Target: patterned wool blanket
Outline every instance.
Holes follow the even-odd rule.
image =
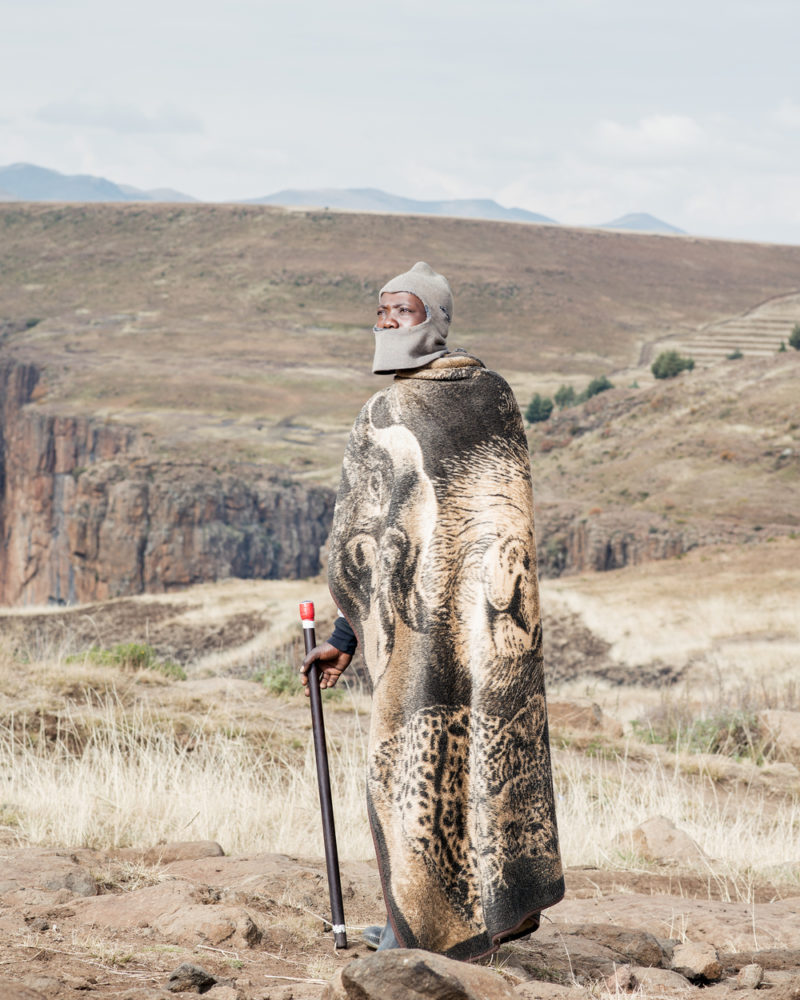
[[[367,785],[368,809],[389,916],[399,942],[468,960],[490,952],[503,940],[537,929],[539,910],[557,902],[565,892],[556,831],[544,685],[530,470],[526,440],[518,407],[505,380],[468,355],[454,353],[395,380],[367,402],[356,421],[347,446],[330,544],[329,573],[332,595],[359,638],[374,688]]]

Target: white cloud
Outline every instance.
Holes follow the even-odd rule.
[[[738,227],[740,232],[757,233],[760,227],[772,226],[776,234],[800,223],[800,186],[794,173],[788,172],[772,176],[768,185],[756,178],[743,178],[735,174],[721,177],[707,177],[700,179],[694,190],[685,197],[686,215],[697,220],[698,226],[709,226],[719,231],[726,224]]]
[[[492,197],[491,189],[456,171],[442,169],[438,163],[436,165],[413,159],[400,164],[400,169],[396,171],[396,192],[413,197],[423,200]]]
[[[791,130],[800,130],[800,105],[794,103],[788,100],[784,100],[778,107],[770,112],[768,116],[771,123],[782,129]]]
[[[197,117],[170,106],[162,106],[157,112],[149,114],[130,104],[90,104],[75,100],[48,103],[35,112],[36,119],[47,124],[94,128],[124,134],[170,133],[175,134],[195,134],[203,131],[203,124]]]
[[[600,121],[593,129],[592,144],[596,150],[614,158],[657,161],[662,163],[666,160],[678,159],[694,153],[706,144],[706,135],[703,129],[693,118],[684,115],[670,114],[655,114],[643,118],[634,126],[627,126],[611,120]]]
[[[649,212],[684,229],[685,222],[678,214],[675,195],[686,180],[679,168],[665,169],[657,165],[608,164],[578,152],[569,152],[545,168],[520,175],[498,192],[497,200],[504,204],[512,204],[547,215],[565,224],[590,226],[605,222],[629,212]]]

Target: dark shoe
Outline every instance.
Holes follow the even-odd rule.
[[[397,949],[399,946],[392,927],[388,920],[381,933],[379,945],[377,950]]]
[[[363,930],[362,934],[362,938],[367,947],[373,950],[378,950],[384,927],[377,925],[370,925]]]

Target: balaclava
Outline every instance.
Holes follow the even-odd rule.
[[[383,374],[419,367],[447,353],[446,341],[453,310],[453,299],[451,290],[446,278],[432,269],[427,263],[418,262],[408,271],[390,280],[381,290],[381,295],[385,292],[408,292],[417,296],[426,307],[427,318],[424,322],[410,328],[386,329],[374,328],[376,346],[372,373]]]

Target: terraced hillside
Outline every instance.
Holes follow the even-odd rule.
[[[747,357],[768,357],[780,349],[781,343],[786,344],[795,324],[800,323],[800,291],[773,298],[739,315],[701,325],[695,333],[671,338],[661,341],[650,350],[650,355],[661,349],[676,349],[680,352],[695,359],[698,364],[712,364],[726,359],[728,355],[737,351]]]

